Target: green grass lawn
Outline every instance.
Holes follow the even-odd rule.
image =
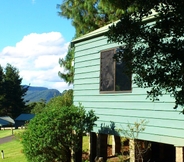
[[[16,139],[6,143],[0,145],[0,151],[3,150],[4,154],[4,158],[3,160],[1,155],[0,158],[0,162],[2,161],[3,162],[27,162],[27,161],[23,153],[22,152],[22,148],[23,150],[21,142],[17,139]],[[0,130],[0,138],[1,138],[12,135],[12,130]],[[13,130],[13,134],[16,134],[23,131],[25,130]]]
[[[6,143],[0,145],[0,150],[3,150],[4,152],[4,158],[3,160],[0,156],[0,162],[2,161],[3,162],[27,162],[27,161],[24,154],[22,152],[22,143],[21,145],[20,141],[16,140],[13,140],[13,141]]]
[[[20,141],[21,140],[16,139],[9,142],[2,144],[0,144],[0,151],[3,150],[4,152],[4,159],[1,158],[1,154],[0,157],[0,162],[27,162],[26,158],[22,151],[23,149],[23,147]],[[84,151],[88,151],[89,147],[89,136],[84,136],[83,139],[83,149]],[[0,130],[0,138],[12,135],[12,130]],[[15,135],[22,132],[23,131],[25,130],[13,130],[13,132]]]
[[[89,143],[90,141],[89,136],[83,136],[83,149],[82,147],[83,151],[87,152],[88,150],[89,152]]]
[[[0,138],[1,138],[12,135],[12,130],[0,130]]]
[[[0,130],[0,138],[1,138],[12,135],[12,130]],[[13,134],[20,133],[18,132],[23,132],[24,130],[23,129],[21,130],[15,129],[17,130],[13,130]]]

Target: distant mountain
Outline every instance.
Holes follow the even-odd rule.
[[[24,100],[30,102],[28,103],[33,102],[37,102],[41,100],[45,100],[47,102],[52,98],[57,96],[62,95],[58,90],[54,89],[49,89],[45,87],[34,87],[30,86],[25,96],[24,95]]]

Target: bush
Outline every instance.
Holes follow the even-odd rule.
[[[60,161],[69,162],[71,159],[71,151],[76,152],[79,148],[77,141],[80,141],[81,134],[85,131],[90,131],[93,127],[94,123],[97,119],[93,111],[86,112],[82,106],[77,106],[79,107],[73,105],[69,106],[62,106],[51,104],[47,109],[41,113],[35,116],[30,122],[26,131],[24,132],[22,137],[23,149],[28,161],[33,162],[46,162],[44,161],[55,162]]]

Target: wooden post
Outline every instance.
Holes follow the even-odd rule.
[[[134,139],[130,139],[129,142],[130,158],[130,162],[135,162],[135,144]]]
[[[2,159],[4,159],[4,152],[5,151],[1,150]]]
[[[117,154],[121,153],[121,137],[119,136],[114,136],[115,140],[115,153],[119,153]]]
[[[115,136],[113,135],[111,135],[112,143],[112,155],[113,157],[116,153],[116,147]]]
[[[112,153],[113,157],[115,154],[119,154],[121,151],[121,138],[118,136],[113,135],[111,136],[112,140]]]
[[[107,134],[98,134],[97,143],[97,157],[103,157],[103,161],[106,161],[107,159]]]
[[[77,162],[82,162],[82,136],[83,138],[82,134],[80,135],[79,136],[79,141],[75,141],[78,143],[78,149],[74,154],[74,161]]]
[[[184,151],[183,147],[175,147],[176,151],[176,162],[183,162],[184,160]]]
[[[96,133],[92,132],[90,134],[90,162],[94,162],[96,156],[97,150],[97,137]]]

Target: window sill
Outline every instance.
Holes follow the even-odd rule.
[[[101,95],[102,94],[110,94],[123,93],[132,93],[132,90],[127,90],[123,91],[99,91]]]

